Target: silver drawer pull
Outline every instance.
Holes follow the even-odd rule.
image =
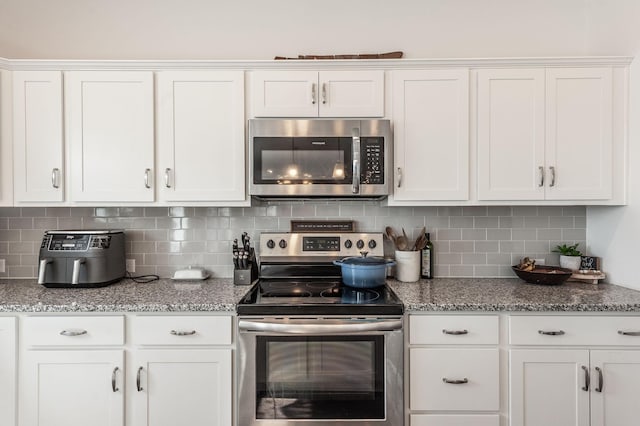
[[[585,380],[584,385],[581,389],[584,391],[588,392],[590,387],[590,378],[589,369],[585,366],[581,366],[581,367],[585,373]]]
[[[445,377],[441,380],[445,383],[450,384],[466,384],[468,383],[468,379],[467,378],[459,379],[449,379]]]
[[[618,330],[618,334],[625,336],[640,336],[640,331],[630,331]]]
[[[138,392],[140,392],[144,390],[141,384],[141,374],[143,370],[143,368],[144,367],[140,366],[137,371],[136,378],[136,388]]]
[[[563,335],[566,333],[562,330],[553,331],[539,330],[538,330],[538,333],[542,335],[546,335],[555,336]]]
[[[465,335],[469,333],[468,330],[464,329],[465,330],[451,330],[443,329],[442,332],[443,334],[450,335]]]
[[[64,330],[60,332],[60,335],[73,337],[76,336],[84,335],[88,333],[87,330]]]
[[[171,335],[178,336],[187,336],[196,334],[196,330],[186,331],[181,331],[171,330],[170,333]]]
[[[598,376],[598,387],[595,388],[594,391],[597,392],[601,393],[603,390],[603,373],[601,368],[597,367],[595,367],[596,372],[597,370]]]

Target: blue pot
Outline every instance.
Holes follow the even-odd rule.
[[[385,285],[386,281],[386,266],[395,264],[395,261],[376,257],[362,257],[351,257],[340,260],[335,260],[333,263],[341,266],[341,270],[342,282],[348,286],[358,288],[373,288]]]

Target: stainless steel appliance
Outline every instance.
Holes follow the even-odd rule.
[[[251,119],[249,125],[250,195],[261,197],[336,197],[358,197],[381,198],[390,194],[393,145],[389,120],[269,119]]]
[[[39,262],[38,283],[48,287],[62,287],[81,288],[105,286],[118,281],[126,275],[125,244],[124,230],[50,230],[45,232],[39,252]]]
[[[260,279],[238,304],[238,328],[239,426],[324,426],[342,424],[357,426],[394,426],[403,425],[403,305],[388,286],[371,289],[350,288],[341,284],[340,267],[331,264],[332,260],[355,254],[366,249],[373,255],[382,255],[382,234],[344,233],[291,234],[267,233],[260,236]]]

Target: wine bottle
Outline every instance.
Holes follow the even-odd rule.
[[[434,248],[433,244],[430,239],[430,233],[425,233],[426,239],[426,244],[421,252],[421,277],[425,279],[429,279],[433,278],[433,254]]]

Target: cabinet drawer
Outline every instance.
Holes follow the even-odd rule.
[[[629,317],[561,316],[514,316],[509,317],[509,341],[511,345],[603,345],[640,346],[640,317]]]
[[[124,316],[102,316],[98,317],[84,316],[63,316],[39,317],[25,317],[22,325],[24,332],[23,334],[26,346],[75,346],[98,345],[124,345]]]
[[[466,315],[411,315],[409,325],[409,344],[486,344],[497,345],[499,332],[498,329],[498,316]]]
[[[481,426],[499,426],[499,415],[472,415],[410,415],[410,426]]]
[[[410,348],[410,410],[419,410],[497,411],[499,407],[499,354],[498,349],[456,349]]]
[[[134,344],[139,345],[228,345],[232,343],[232,316],[192,316],[137,316],[132,319],[132,339]]]

